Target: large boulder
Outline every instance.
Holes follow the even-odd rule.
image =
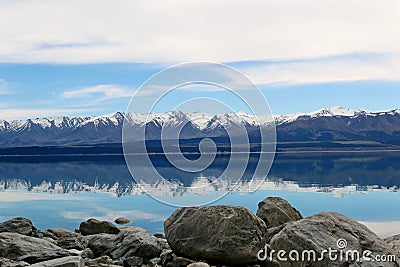
[[[201,259],[222,264],[243,264],[252,263],[257,261],[256,255],[259,250],[264,247],[266,227],[264,222],[253,214],[247,209],[243,207],[225,206],[212,206],[208,207],[187,207],[179,209],[172,214],[164,223],[164,229],[168,243],[175,253],[184,257],[195,259]]]
[[[117,227],[110,222],[106,221],[100,221],[96,219],[91,218],[91,219],[81,223],[79,229],[80,233],[83,235],[90,235],[102,233],[113,234],[117,234],[121,231]]]
[[[10,259],[15,260],[19,259],[24,256],[34,254],[39,252],[44,253],[55,254],[64,252],[64,250],[52,243],[46,240],[27,236],[16,233],[3,232],[5,233],[0,233],[0,257],[4,257]]]
[[[160,255],[160,254],[165,247],[165,241],[154,236],[144,229],[132,226],[128,226],[122,227],[119,234],[96,234],[87,236],[89,242],[88,246],[93,252],[95,257],[107,255],[114,259],[125,259],[129,257],[136,256],[149,260]]]
[[[35,230],[35,228],[30,220],[26,218],[21,217],[17,217],[7,221],[0,223],[0,232],[9,232],[18,233],[24,235],[31,235],[33,230]]]
[[[279,226],[288,222],[295,221],[299,220],[303,218],[299,211],[293,207],[285,200],[281,198],[277,197],[268,197],[258,204],[258,209],[256,215],[262,219],[266,224],[267,228],[271,228]]]
[[[282,257],[287,259],[287,262],[281,259],[274,258],[279,262],[279,266],[293,266],[293,262],[298,266],[378,266],[376,262],[368,260],[362,256],[369,251],[374,255],[393,255],[394,253],[390,245],[385,242],[365,226],[352,219],[340,214],[331,212],[323,212],[301,220],[289,223],[277,234],[270,240],[270,250],[278,251],[283,250],[286,254]],[[398,263],[388,262],[380,262],[379,266],[397,266]],[[336,250],[336,253],[331,252],[338,257],[335,261],[327,253],[328,249]],[[297,256],[295,252],[298,252],[300,261],[296,260]],[[343,259],[339,257],[342,250]],[[288,256],[292,254],[292,259]]]

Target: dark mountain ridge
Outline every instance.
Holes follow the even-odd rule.
[[[199,141],[206,137],[213,139],[217,143],[219,148],[229,146],[228,130],[232,133],[238,132],[243,125],[248,134],[250,142],[255,149],[260,140],[259,136],[259,128],[264,127],[270,129],[275,123],[278,149],[289,150],[305,148],[320,149],[326,148],[347,149],[361,148],[386,149],[396,149],[400,144],[400,110],[393,110],[382,112],[355,111],[338,107],[323,109],[311,113],[275,116],[273,120],[271,117],[259,117],[257,121],[254,116],[242,112],[213,115],[199,112],[195,113],[183,113],[178,111],[156,114],[142,114],[132,113],[126,114],[118,112],[109,115],[92,117],[67,117],[32,119],[21,121],[9,121],[0,120],[0,147],[3,151],[19,151],[23,148],[31,147],[30,151],[37,151],[33,147],[59,147],[58,152],[62,154],[75,151],[73,147],[80,147],[82,151],[97,153],[101,151],[113,153],[121,152],[120,148],[123,124],[131,131],[133,137],[132,142],[140,141],[140,133],[145,127],[147,144],[151,147],[160,147],[161,130],[167,129],[165,139],[172,138],[179,130],[180,145],[187,148],[187,152],[195,152]],[[154,152],[163,152],[156,149]]]

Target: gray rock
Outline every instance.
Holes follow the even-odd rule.
[[[164,249],[161,253],[160,255],[161,261],[162,266],[166,266],[167,264],[168,263],[173,261],[174,257],[176,257],[176,256],[173,252],[172,250],[168,249]]]
[[[84,261],[81,257],[77,256],[67,256],[69,257],[65,257],[51,260],[38,263],[29,266],[32,267],[84,267],[85,265]]]
[[[70,236],[64,236],[58,239],[57,241],[57,245],[65,249],[77,249],[81,250],[85,249],[88,243],[88,241],[85,237],[78,235],[72,235]]]
[[[28,266],[30,265],[26,262],[20,261],[16,261],[5,258],[0,257],[0,266],[3,267],[23,267]]]
[[[38,229],[36,229],[34,228],[31,233],[30,236],[40,238],[48,237],[52,237],[51,233],[45,232],[47,231],[42,231]]]
[[[164,231],[168,242],[172,250],[178,255],[189,258],[200,259],[217,262],[223,264],[243,264],[252,263],[257,261],[256,255],[259,250],[264,247],[266,228],[265,223],[244,207],[224,206],[211,206],[209,207],[187,207],[179,209],[172,214],[164,223]]]
[[[126,258],[123,262],[125,267],[130,266],[128,267],[133,266],[142,266],[144,260],[143,259],[143,258],[135,256],[130,257]]]
[[[270,228],[267,229],[267,232],[265,236],[266,242],[267,243],[269,244],[272,238],[282,230],[287,224],[287,223],[274,227]]]
[[[81,252],[80,256],[85,259],[87,258],[92,259],[95,257],[93,252],[90,248],[86,248]]]
[[[163,250],[164,249],[171,249],[166,239],[164,238],[158,238],[156,237],[159,243],[161,244]]]
[[[397,235],[385,238],[384,241],[385,241],[390,245],[391,245],[393,249],[396,253],[399,258],[400,258],[400,234],[398,235]]]
[[[48,237],[42,237],[44,238],[39,238],[45,240],[55,245],[57,245],[57,241],[55,239]]]
[[[114,222],[117,224],[121,225],[130,223],[130,220],[124,217],[121,217],[117,218]]]
[[[60,237],[57,241],[57,245],[65,249],[75,249],[82,250],[86,248],[88,244],[88,242],[87,238],[79,234],[70,234],[72,235],[67,235]]]
[[[83,250],[87,247],[88,243],[88,242],[87,238],[78,233],[73,232],[66,230],[58,228],[52,228],[54,229],[49,229],[48,232],[49,232],[55,236],[56,242],[59,247],[66,249],[74,249]]]
[[[89,243],[88,247],[92,250],[95,256],[108,255],[113,259],[122,259],[134,256],[141,257],[148,260],[159,256],[163,248],[164,241],[155,237],[144,229],[132,226],[120,227],[120,234],[99,234],[87,236]]]
[[[265,222],[267,227],[270,228],[278,226],[288,222],[295,221],[299,220],[303,218],[299,211],[298,211],[293,207],[285,200],[281,198],[277,197],[268,197],[258,204],[258,209],[256,215],[262,219]]]
[[[84,235],[90,235],[102,233],[113,234],[117,234],[121,231],[117,227],[110,222],[106,221],[100,221],[93,218],[81,223],[79,229],[81,234]]]
[[[365,226],[341,214],[330,212],[325,212],[297,221],[288,223],[282,230],[272,238],[270,243],[271,249],[276,251],[283,250],[287,252],[286,257],[289,262],[279,261],[280,266],[293,266],[294,262],[298,266],[377,266],[376,262],[363,260],[362,256],[364,252],[368,250],[372,252],[372,255],[393,255],[393,251],[389,245],[377,236]],[[317,258],[322,254],[325,257],[318,261],[311,260],[310,262],[306,253],[305,261],[301,262],[297,261],[290,261],[288,254],[293,250],[299,252],[300,258],[304,251],[314,250]],[[343,257],[342,260],[330,260],[327,253],[321,254],[323,250],[328,250],[330,249],[337,250],[336,255],[341,254],[337,251],[356,251],[354,256]],[[397,266],[398,263],[382,262],[378,266]],[[356,263],[357,257],[357,251],[360,255],[360,261]],[[345,244],[346,242],[346,246],[339,246]],[[313,253],[310,258],[313,259]],[[337,242],[341,239],[341,243]]]
[[[33,230],[35,230],[35,228],[30,220],[26,218],[21,217],[17,217],[7,221],[0,223],[0,232],[9,232],[18,233],[24,235],[31,235]]]
[[[157,257],[158,258],[154,258],[148,261],[147,265],[151,267],[154,267],[161,263],[161,258]]]
[[[22,256],[40,251],[41,252],[51,252],[64,251],[64,250],[50,242],[46,240],[27,236],[16,233],[3,232],[5,233],[0,233],[0,257],[4,257],[9,259],[16,260]]]

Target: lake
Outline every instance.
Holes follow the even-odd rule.
[[[151,232],[163,232],[163,221],[177,208],[158,201],[142,191],[140,186],[135,183],[126,166],[123,156],[117,155],[84,155],[55,156],[0,156],[0,222],[18,216],[29,217],[38,228],[43,229],[58,227],[72,230],[78,227],[80,222],[92,217],[112,221],[121,216],[131,219],[130,225],[146,228]],[[257,155],[251,156],[249,165],[240,183],[227,194],[211,204],[243,205],[256,213],[258,202],[269,196],[279,196],[286,199],[301,212],[304,217],[323,211],[333,211],[338,212],[364,223],[382,237],[400,233],[400,163],[400,152],[379,152],[347,152],[323,153],[287,153],[277,154],[267,179],[257,191],[252,193],[248,193],[248,178],[254,170],[251,159],[257,159]],[[177,171],[162,155],[154,156],[152,160],[157,170],[170,180],[188,186],[209,180],[220,175],[229,159],[229,155],[220,155],[210,167],[199,173]],[[216,198],[225,185],[230,184],[223,181],[215,187],[215,191],[194,192],[186,191],[177,191],[166,183],[145,189],[158,198],[173,199],[184,204],[188,200],[206,201]],[[231,176],[225,178],[230,181]]]

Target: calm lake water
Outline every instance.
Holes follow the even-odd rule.
[[[163,232],[163,221],[177,208],[162,203],[142,192],[141,188],[133,181],[122,156],[23,156],[19,157],[0,157],[0,222],[19,215],[30,218],[39,229],[58,227],[72,229],[78,227],[80,222],[92,217],[112,221],[118,217],[123,216],[133,220],[130,224],[145,228],[152,232]],[[247,193],[247,182],[253,170],[252,164],[250,164],[239,186],[222,198],[212,204],[243,205],[256,213],[258,202],[269,196],[279,196],[285,198],[305,216],[311,215],[322,211],[334,211],[344,214],[364,223],[381,236],[385,236],[400,233],[400,152],[365,152],[363,153],[301,153],[277,154],[269,175],[259,190],[253,193]],[[169,164],[162,155],[152,158],[157,170],[170,180],[189,186],[218,177],[226,166],[229,156],[221,154],[213,165],[200,173],[182,173]],[[209,199],[227,184],[222,181],[214,192],[208,191],[198,193],[176,191],[168,185],[159,184],[150,190],[152,194],[161,196],[165,199],[171,198],[181,200],[182,204],[189,199]],[[257,162],[257,155],[253,155],[249,162]]]

